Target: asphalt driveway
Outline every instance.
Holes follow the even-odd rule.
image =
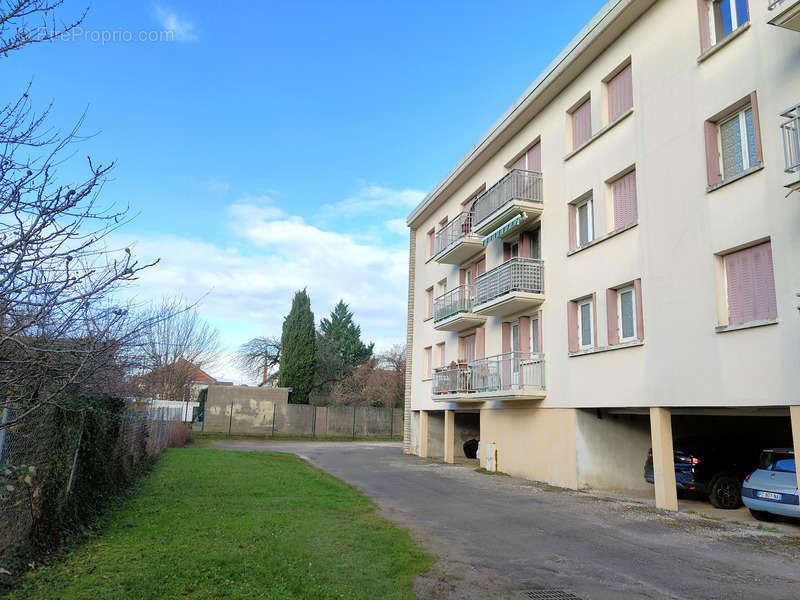
[[[693,515],[665,513],[642,503],[559,489],[513,478],[475,473],[473,466],[453,466],[402,454],[400,443],[231,441],[214,443],[214,447],[243,450],[269,450],[295,453],[362,490],[378,504],[387,518],[409,529],[432,551],[442,558],[428,577],[418,582],[417,591],[421,598],[552,598],[557,596],[523,595],[534,590],[560,590],[583,600],[640,598],[723,599],[799,599],[800,593],[800,538],[783,533],[796,528],[791,525],[776,533],[747,524],[723,523]]]

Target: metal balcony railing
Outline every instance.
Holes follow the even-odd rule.
[[[472,389],[477,393],[510,390],[545,390],[544,355],[516,352],[509,352],[477,360],[470,364]]]
[[[466,237],[479,238],[472,231],[472,213],[469,211],[463,211],[456,216],[453,220],[449,222],[435,234],[434,247],[434,256],[442,252],[459,240]]]
[[[781,125],[785,159],[785,172],[790,173],[795,173],[800,172],[800,104],[780,113],[786,120]]]
[[[463,285],[457,287],[434,299],[434,322],[437,322],[462,312],[470,312],[472,307],[473,286]]]
[[[476,279],[473,305],[476,306],[492,300],[513,291],[521,291],[535,293],[544,293],[544,267],[543,260],[530,258],[516,257],[507,261],[501,265],[481,275]]]
[[[768,6],[768,10],[770,11],[774,9],[784,2],[786,0],[769,0]]]
[[[476,199],[472,209],[472,222],[475,227],[504,205],[514,200],[522,200],[539,203],[543,203],[542,186],[542,174],[537,172],[514,169]]]
[[[472,391],[472,373],[470,367],[464,363],[455,367],[439,369],[435,372],[433,378],[433,394],[447,394],[468,393]]]
[[[519,352],[509,352],[476,360],[469,364],[461,364],[455,367],[440,369],[434,373],[433,384],[433,395],[447,394],[484,393],[506,391],[545,390],[545,355]]]

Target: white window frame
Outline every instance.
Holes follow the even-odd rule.
[[[425,290],[425,309],[426,319],[433,318],[435,311],[435,302],[436,296],[434,287],[430,287]]]
[[[710,33],[710,40],[712,46],[723,40],[726,36],[723,34],[720,38],[717,34],[723,32],[717,32],[715,15],[714,12],[714,5],[720,3],[714,0],[707,0],[708,12],[708,18]],[[730,35],[734,33],[740,26],[738,23],[738,16],[736,4],[736,0],[730,0],[729,4],[730,8],[731,27],[732,27]],[[748,13],[748,21],[745,23],[749,23],[749,19],[750,15]]]
[[[539,355],[539,341],[538,337],[539,333],[538,329],[539,323],[539,316],[530,316],[530,324],[531,330],[529,338],[531,346],[530,351],[532,355]],[[534,344],[534,340],[536,340],[536,344]]]
[[[579,248],[584,247],[594,241],[594,227],[593,222],[594,218],[593,209],[593,196],[589,194],[586,198],[575,203],[575,209],[576,227],[575,231],[576,239],[576,246]],[[583,205],[587,207],[587,241],[583,244],[581,244],[580,235],[581,228],[580,227],[580,210]]]
[[[750,160],[749,148],[747,134],[747,126],[745,113],[749,108],[752,112],[752,105],[748,103],[734,114],[721,120],[717,124],[717,130],[718,152],[720,164],[720,170],[724,180],[737,175],[740,173],[726,173],[724,166],[722,142],[722,126],[727,123],[732,121],[738,119],[740,142],[742,149],[743,172],[756,165],[756,163]],[[752,122],[755,130],[755,121]]]
[[[510,244],[509,245],[509,257],[512,258],[519,257],[520,255],[520,243],[517,241]]]
[[[617,293],[618,337],[620,342],[624,342],[636,340],[638,335],[637,326],[637,311],[635,291],[633,286],[626,286],[628,287],[618,289]],[[631,295],[631,309],[632,327],[633,335],[629,337],[623,337],[622,304],[622,295],[629,292]]]
[[[594,347],[594,326],[595,328],[594,318],[593,301],[591,297],[578,302],[577,303],[578,343],[580,349],[589,349]],[[589,327],[590,341],[588,345],[583,345],[583,330],[582,307],[589,305]]]

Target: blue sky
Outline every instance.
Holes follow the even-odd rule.
[[[53,100],[52,125],[66,130],[87,109],[83,133],[95,133],[75,154],[118,165],[103,191],[103,201],[130,205],[137,218],[118,233],[112,243],[131,245],[141,259],[162,258],[160,266],[143,276],[135,294],[143,301],[165,294],[181,294],[191,300],[207,294],[200,311],[221,330],[226,353],[256,335],[278,335],[294,290],[308,286],[317,320],[341,297],[351,304],[364,336],[381,348],[405,341],[407,234],[403,218],[474,143],[602,6],[603,0],[577,0],[565,5],[551,2],[227,2],[146,2],[126,0],[94,4],[74,38],[39,44],[3,59],[3,102],[10,100],[31,79],[33,104],[41,109]],[[60,168],[67,182],[85,173],[77,157]],[[241,378],[224,357],[215,376]],[[79,13],[83,3],[67,0],[61,18]],[[137,41],[141,32],[158,37],[163,41]]]

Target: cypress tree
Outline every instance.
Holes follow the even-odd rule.
[[[317,388],[326,389],[330,383],[341,380],[352,375],[356,368],[372,357],[374,344],[365,345],[360,338],[361,332],[360,327],[353,320],[353,315],[347,304],[341,299],[331,312],[329,317],[321,320],[318,341]]]
[[[295,294],[289,315],[285,318],[282,329],[280,367],[278,385],[282,387],[292,387],[291,395],[292,403],[301,404],[309,404],[309,394],[313,386],[317,355],[317,349],[314,316],[310,306],[310,299],[305,288]]]

